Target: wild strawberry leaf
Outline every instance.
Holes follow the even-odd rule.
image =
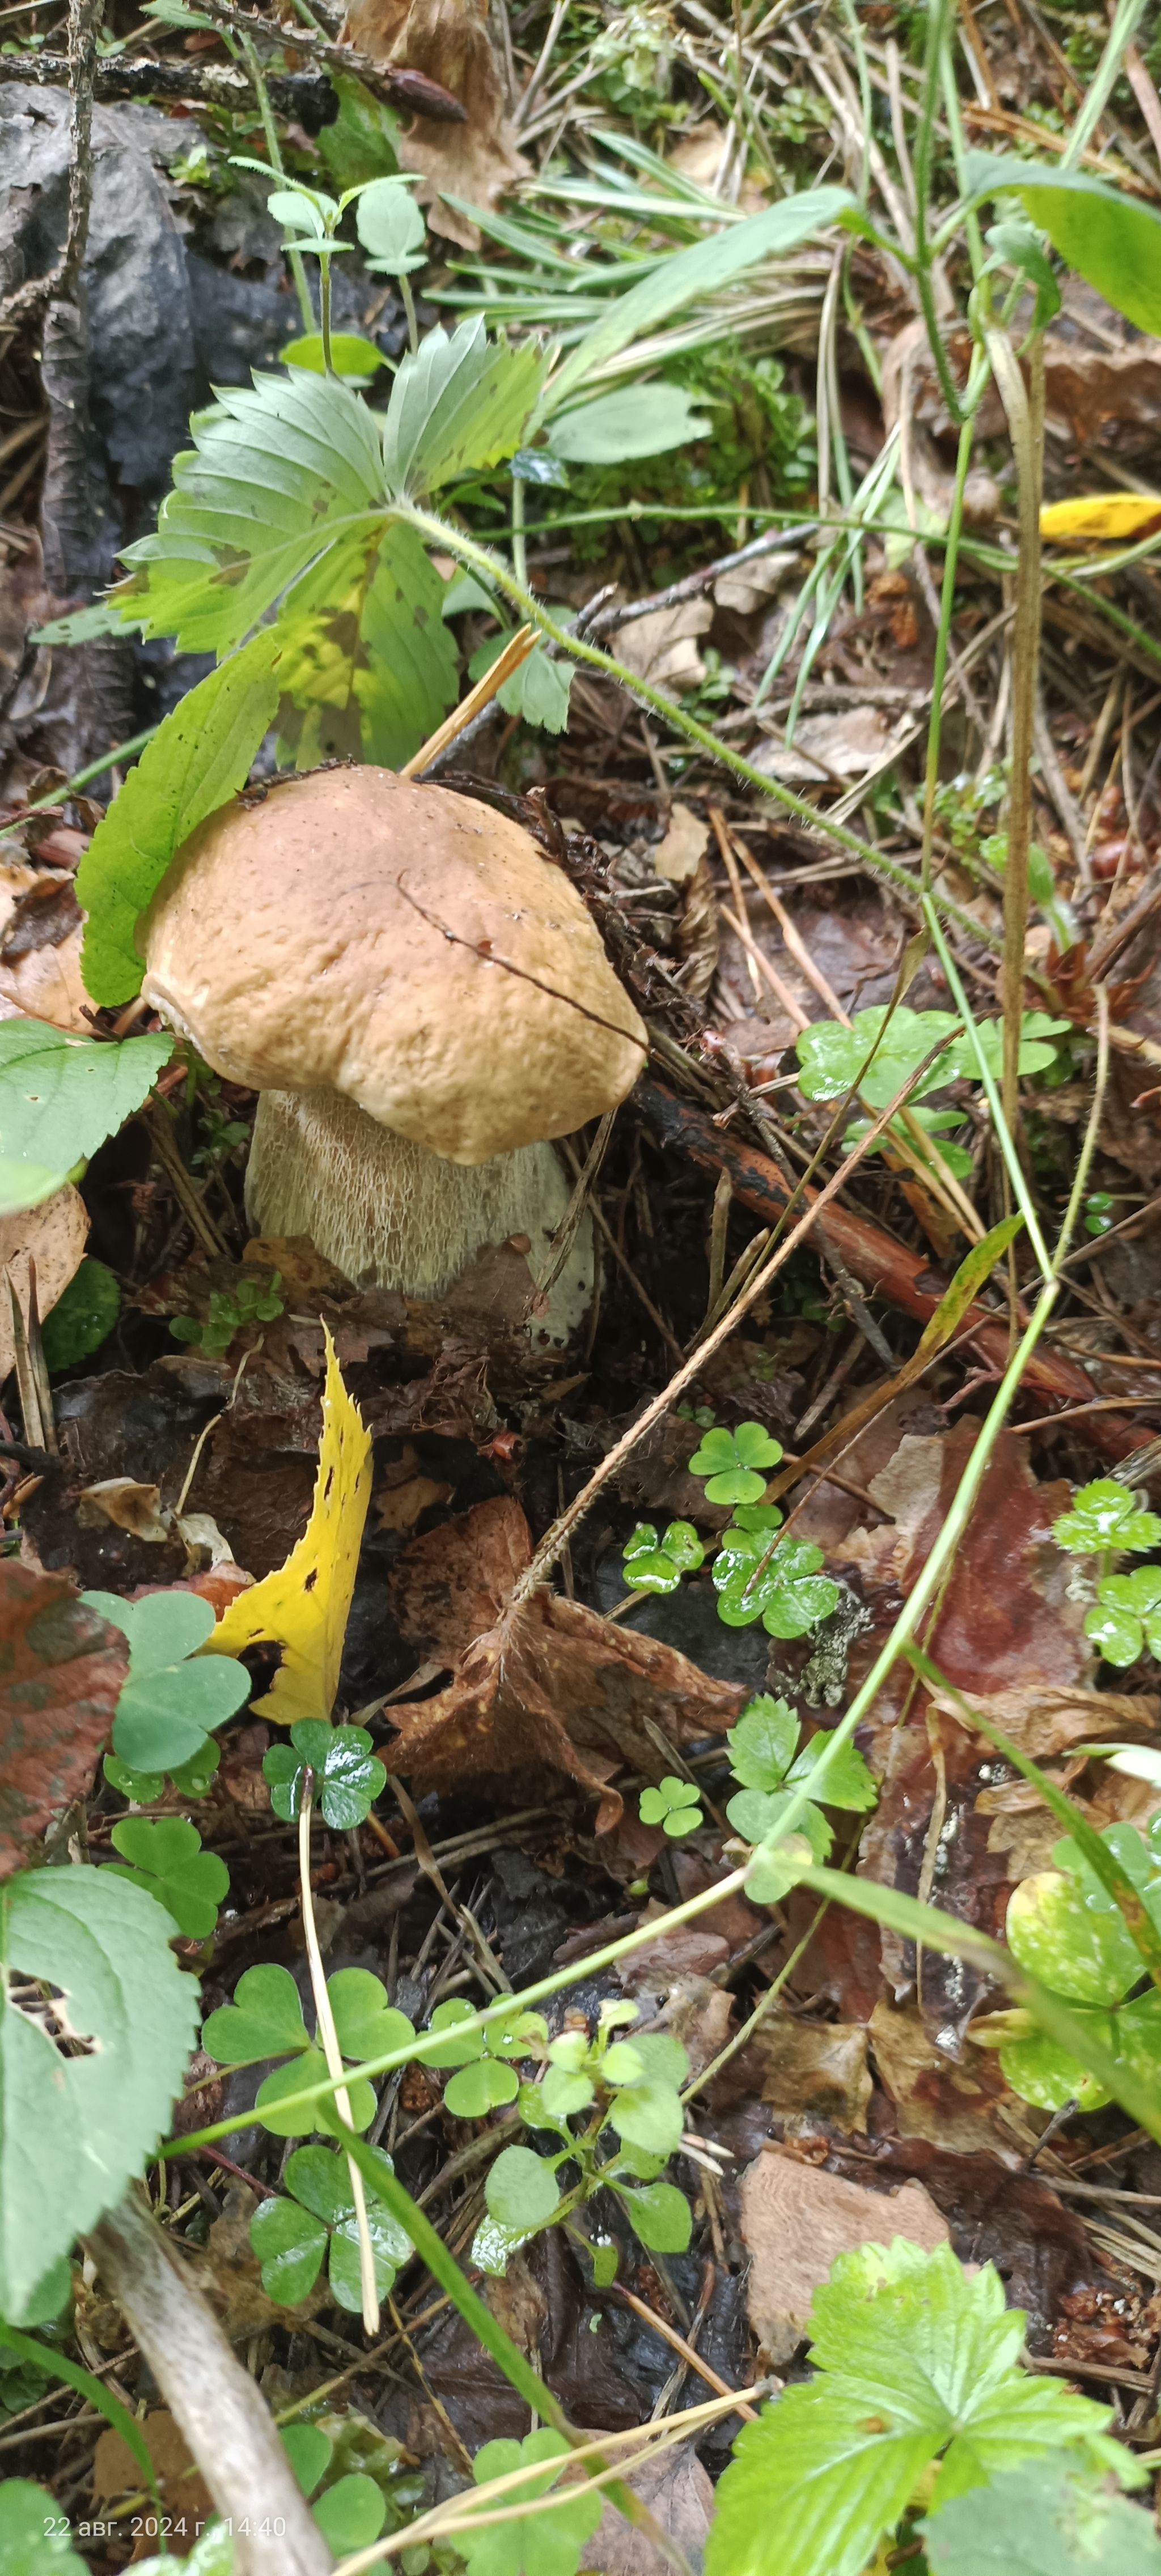
[[[6,1160],[44,1170],[63,1179],[91,1156],[141,1104],[173,1048],[173,1039],[165,1032],[107,1043],[72,1034],[33,1018],[17,1017],[0,1022],[0,1127]],[[30,1171],[31,1196],[13,1195],[11,1205],[34,1205],[41,1194]]]

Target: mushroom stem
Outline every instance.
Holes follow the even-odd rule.
[[[484,1246],[526,1235],[533,1279],[547,1267],[549,1239],[569,1204],[569,1185],[550,1143],[526,1145],[476,1166],[454,1163],[376,1121],[352,1101],[328,1089],[298,1093],[268,1090],[259,1097],[246,1184],[247,1214],[256,1231],[265,1236],[308,1235],[319,1252],[357,1285],[375,1284],[427,1299],[446,1292]],[[581,1254],[592,1287],[592,1240]],[[581,1282],[571,1281],[574,1302]]]

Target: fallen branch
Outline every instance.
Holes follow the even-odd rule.
[[[88,2241],[105,2287],[121,2309],[173,2417],[181,2431],[220,2513],[233,2526],[235,2576],[329,2576],[334,2559],[294,2477],[270,2413],[254,2381],[240,2364],[206,2303],[185,2277],[158,2224],[131,2193],[92,2232]]]
[[[152,97],[193,102],[244,112],[253,106],[253,88],[248,76],[234,65],[134,59],[112,56],[96,63],[92,94],[99,104]],[[265,81],[276,112],[297,119],[310,134],[335,121],[338,111],[338,96],[324,73],[268,73]],[[0,55],[0,82],[19,82],[29,86],[60,87],[69,84],[69,61],[56,54]],[[47,288],[48,279],[29,282]]]
[[[734,1195],[766,1224],[775,1224],[785,1213],[790,1194],[777,1166],[765,1155],[716,1126],[708,1114],[655,1083],[641,1081],[632,1096],[662,1144],[682,1151],[708,1171],[728,1170]],[[929,1259],[905,1248],[867,1218],[833,1199],[827,1207],[826,1226],[855,1277],[869,1290],[925,1324],[938,1306],[944,1283],[919,1284],[931,1278]],[[1085,1371],[1057,1354],[1039,1351],[1028,1361],[1027,1383],[1062,1406],[1091,1401],[1096,1391]],[[966,1314],[961,1325],[985,1360],[1002,1372],[1008,1357],[1008,1318],[976,1304]],[[1139,1441],[1140,1426],[1099,1417],[1091,1420],[1090,1438],[1111,1460],[1126,1456]]]

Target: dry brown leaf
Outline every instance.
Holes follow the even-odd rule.
[[[707,855],[703,852],[694,873],[683,888],[682,907],[677,929],[677,951],[681,964],[683,989],[696,1000],[704,1000],[713,982],[719,959],[720,936],[717,894]]]
[[[691,2564],[700,2565],[713,2511],[713,2485],[691,2442],[662,2454],[629,2476],[626,2482],[648,2509],[661,2530],[682,2550]],[[599,2571],[601,2576],[669,2576],[670,2563],[646,2531],[629,2524],[615,2508],[607,2506],[593,2538],[585,2544],[581,2556],[581,2569]]]
[[[78,925],[59,945],[46,945],[26,952],[13,963],[0,965],[0,996],[17,1010],[65,1030],[92,1036],[91,1022],[85,1014],[92,1005],[82,979],[80,962],[83,931]]]
[[[1161,1712],[1161,1694],[1142,1694],[1138,1696],[1040,1684],[1003,1689],[984,1697],[977,1693],[963,1693],[969,1707],[977,1708],[1025,1754],[1040,1764],[1070,1751],[1073,1746],[1102,1737],[1122,1739],[1128,1734],[1146,1735],[1156,1728]],[[932,1692],[932,1705],[958,1725],[964,1724],[958,1707],[940,1691]],[[979,1739],[982,1758],[988,1760],[992,1749],[982,1735]]]
[[[741,2225],[751,2262],[747,2293],[751,2324],[775,2364],[789,2360],[801,2341],[814,2292],[827,2278],[835,2258],[869,2243],[887,2243],[899,2236],[930,2252],[951,2241],[948,2225],[921,2184],[911,2180],[895,2193],[883,2195],[768,2147],[747,2168],[741,2179]]]
[[[169,1533],[169,1518],[160,1511],[160,1489],[157,1485],[138,1482],[128,1477],[118,1477],[97,1482],[82,1489],[77,1498],[77,1516],[82,1526],[92,1528],[109,1522],[149,1543],[164,1543]]]
[[[867,2032],[863,2025],[851,2023],[808,2023],[780,2014],[761,2023],[749,2050],[762,2099],[775,2107],[780,2116],[797,2119],[822,2118],[846,2132],[865,2132],[873,2085],[867,2062]]]
[[[670,810],[663,838],[652,853],[655,873],[670,882],[682,884],[694,876],[707,848],[708,826],[703,817],[681,803],[674,803]]]
[[[972,2049],[961,2063],[934,2046],[918,2010],[899,2009],[879,2000],[870,2017],[869,2036],[882,2084],[895,2106],[899,2136],[922,2138],[954,2154],[977,2154],[984,2144],[1011,2161],[1010,2140],[991,2120],[992,2106],[1007,2092],[996,2055]]]
[[[166,2409],[147,2414],[139,2429],[154,2470],[167,2530],[182,2559],[191,2552],[198,2533],[217,2509],[176,2422]],[[97,2504],[141,2491],[141,2472],[125,2439],[110,2427],[100,2435],[93,2458],[92,2489]],[[132,2560],[154,2555],[156,2537],[140,2533]]]
[[[527,1524],[515,1500],[501,1496],[410,1543],[392,1577],[397,1616],[408,1638],[457,1665],[454,1681],[430,1700],[389,1710],[401,1738],[395,1766],[410,1775],[417,1793],[520,1772],[522,1797],[558,1794],[562,1776],[600,1800],[596,1831],[608,1831],[622,1814],[622,1800],[606,1784],[617,1770],[630,1765],[654,1777],[659,1762],[648,1719],[675,1745],[728,1728],[743,1706],[746,1691],[717,1682],[662,1642],[611,1625],[590,1609],[540,1589],[521,1605],[498,1611],[530,1556]]]
[[[675,689],[696,687],[706,674],[695,639],[708,631],[713,621],[713,605],[708,599],[696,599],[653,611],[627,624],[614,638],[616,656],[640,677],[655,685]]]
[[[129,1661],[122,1634],[82,1604],[67,1577],[0,1560],[0,1673],[3,1677],[3,1734],[0,1746],[0,1879],[26,1859],[48,1820],[88,1790],[100,1745],[109,1733]]]
[[[0,1383],[11,1372],[15,1358],[10,1304],[3,1274],[10,1271],[26,1324],[29,1310],[29,1257],[35,1260],[38,1311],[42,1321],[52,1309],[81,1263],[90,1222],[80,1194],[70,1183],[38,1207],[0,1220]]]
[[[913,720],[907,716],[892,720],[882,709],[867,706],[805,717],[796,726],[793,743],[789,746],[775,739],[763,744],[753,756],[755,766],[779,780],[817,783],[832,777],[857,778],[893,755],[911,729]]]
[[[440,195],[444,189],[485,210],[530,167],[517,148],[515,129],[507,115],[499,71],[488,33],[488,0],[350,0],[344,33],[349,40],[372,58],[426,74],[462,102],[468,114],[466,123],[443,123],[419,116],[401,134],[398,147],[402,168],[423,174],[416,197],[428,207],[431,229],[472,250],[480,247],[479,227]]]

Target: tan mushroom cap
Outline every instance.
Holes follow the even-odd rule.
[[[226,1077],[258,1090],[333,1090],[356,1102],[377,1121],[453,1162],[472,1166],[532,1142],[568,1133],[622,1100],[641,1069],[646,1034],[579,895],[521,827],[475,799],[366,766],[312,774],[279,786],[259,803],[222,808],[190,835],[142,922],[146,997]]]

